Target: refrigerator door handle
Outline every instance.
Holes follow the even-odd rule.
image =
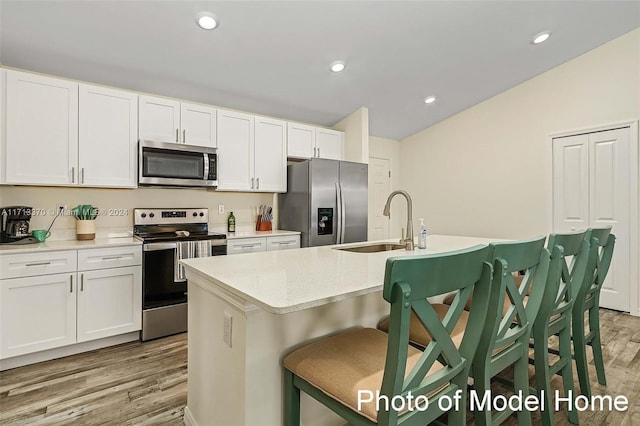
[[[337,209],[336,222],[337,226],[336,233],[336,244],[342,244],[342,218],[343,214],[342,209],[342,201],[341,186],[337,181],[335,184],[336,188],[336,205]]]
[[[340,201],[339,201],[341,206],[340,213],[340,218],[341,222],[340,231],[341,232],[340,239],[341,243],[345,243],[346,213],[346,206],[344,200],[344,193],[341,181],[339,184],[340,192],[339,190],[340,197]]]

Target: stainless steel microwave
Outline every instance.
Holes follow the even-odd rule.
[[[139,185],[146,185],[203,187],[217,187],[217,158],[216,149],[198,146],[141,140],[139,144]]]

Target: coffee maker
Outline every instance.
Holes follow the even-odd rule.
[[[25,206],[10,206],[0,208],[0,217],[1,221],[0,236],[0,244],[23,244],[38,243],[36,239],[30,236],[29,230],[29,226],[33,208]]]

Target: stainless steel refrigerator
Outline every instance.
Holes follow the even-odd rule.
[[[304,247],[367,241],[368,187],[368,164],[314,158],[305,161],[288,165],[287,170],[288,192],[279,196],[279,229],[301,231],[301,247]]]

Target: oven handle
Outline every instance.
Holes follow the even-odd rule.
[[[174,242],[160,242],[158,243],[149,243],[143,244],[143,251],[151,251],[166,250],[175,249],[178,243]],[[226,246],[226,239],[218,239],[216,240],[211,240],[211,246]],[[196,240],[188,240],[191,241],[198,241]]]

